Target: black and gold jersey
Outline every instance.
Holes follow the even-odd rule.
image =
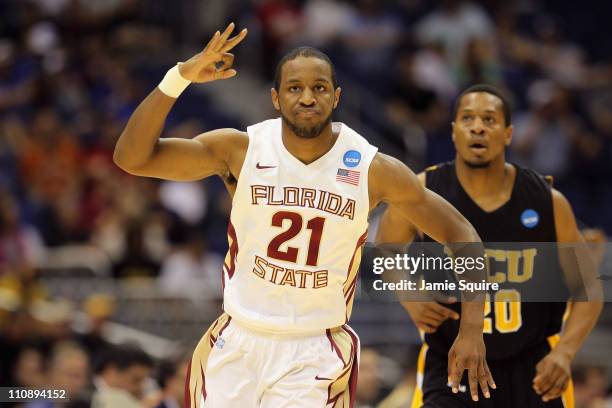
[[[457,177],[454,161],[426,169],[426,186],[447,200],[471,222],[485,244],[488,261],[489,282],[502,282],[504,289],[490,294],[485,305],[485,341],[488,359],[503,359],[518,355],[525,350],[542,342],[560,331],[567,302],[560,301],[560,292],[565,300],[568,296],[561,268],[555,252],[548,250],[545,255],[540,244],[557,242],[550,182],[534,171],[516,165],[516,177],[509,201],[494,211],[486,212],[473,201],[463,188]],[[447,353],[457,335],[459,321],[447,320],[432,334],[425,334],[425,341],[432,349],[441,353]],[[521,288],[527,285],[537,288],[539,296],[530,296],[530,301],[521,300]],[[547,299],[546,292],[555,293],[549,301],[533,301],[538,298]],[[460,303],[450,306],[460,312]],[[433,241],[425,236],[424,241]],[[547,250],[556,246],[547,245]]]

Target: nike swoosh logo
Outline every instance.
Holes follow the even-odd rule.
[[[260,165],[259,161],[256,165],[256,168],[259,169],[266,169],[275,168],[278,166],[270,166]]]
[[[320,377],[317,375],[316,377],[315,375],[315,380],[329,380],[331,381],[332,379],[324,377]]]

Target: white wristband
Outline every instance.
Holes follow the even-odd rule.
[[[158,86],[161,92],[172,98],[178,98],[183,91],[187,88],[191,81],[184,78],[181,75],[177,64],[168,71]]]

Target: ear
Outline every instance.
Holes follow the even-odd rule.
[[[505,146],[509,146],[511,144],[513,133],[513,126],[511,125],[506,128],[504,136],[504,142]]]
[[[455,122],[453,122],[455,121],[451,122],[452,136],[452,140],[454,144],[455,142]]]
[[[338,87],[335,89],[334,96],[334,101],[333,108],[335,109],[337,106],[339,102],[341,93],[341,89],[342,88]]]
[[[271,95],[272,103],[274,107],[277,111],[280,111],[279,95],[275,88],[271,88]]]

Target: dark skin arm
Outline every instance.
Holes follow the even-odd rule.
[[[435,301],[422,301],[413,300],[400,302],[408,313],[416,327],[426,333],[434,333],[443,322],[450,318],[456,320],[460,318],[459,314],[451,309],[443,306],[439,303]],[[406,244],[412,242],[418,233],[417,229],[404,217],[399,213],[389,207],[384,213],[380,221],[376,239],[377,244],[389,243],[394,244]],[[417,177],[420,183],[425,187],[425,173],[419,173]]]
[[[545,356],[536,366],[536,374],[533,380],[533,388],[542,398],[546,402],[560,397],[569,385],[571,362],[593,328],[599,317],[603,306],[601,288],[596,278],[596,265],[590,258],[583,238],[578,229],[572,209],[566,198],[558,191],[552,190],[555,225],[557,232],[557,239],[559,243],[578,243],[573,248],[572,254],[578,261],[581,276],[578,277],[574,266],[571,271],[566,271],[566,281],[571,290],[582,284],[577,279],[583,280],[589,301],[575,301],[569,304],[571,308],[558,345]],[[564,259],[560,259],[562,266],[566,263]],[[575,261],[570,263],[575,265]]]
[[[369,176],[370,208],[374,208],[380,202],[385,202],[417,228],[438,242],[446,244],[473,242],[482,242],[472,226],[456,209],[440,196],[424,187],[415,174],[397,159],[378,153],[370,166]],[[489,396],[489,385],[494,388],[494,383],[485,359],[486,353],[483,337],[484,295],[476,300],[463,303],[459,333],[449,352],[448,374],[454,392],[458,392],[459,385],[463,373],[467,368],[472,399],[478,401],[478,383],[485,396]]]
[[[220,175],[227,184],[233,174],[237,179],[248,145],[248,136],[243,132],[233,129],[221,129],[210,131],[190,139],[160,138],[166,119],[176,100],[155,88],[141,103],[132,115],[116,144],[113,158],[116,164],[130,174],[180,181],[196,180],[213,175]],[[240,42],[246,34],[245,30],[233,38],[229,38],[234,26],[231,23],[223,33],[217,32],[203,50],[178,67],[182,77],[193,82],[202,83],[231,78],[237,74],[231,67],[234,57],[227,52]],[[221,67],[217,69],[217,63],[223,63]]]

